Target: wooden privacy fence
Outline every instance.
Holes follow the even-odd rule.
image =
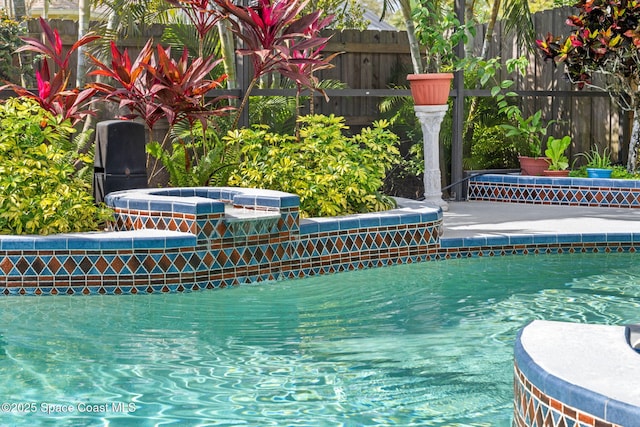
[[[595,145],[601,148],[608,147],[617,161],[626,159],[626,144],[629,127],[627,114],[622,114],[606,93],[591,91],[577,91],[565,80],[561,68],[554,68],[551,63],[543,61],[536,52],[530,53],[513,37],[504,33],[502,25],[498,22],[489,49],[489,57],[500,56],[501,62],[524,55],[528,57],[530,65],[525,76],[507,76],[503,69],[501,78],[513,78],[516,82],[514,88],[520,95],[520,101],[524,112],[532,113],[540,109],[545,120],[558,122],[549,129],[554,136],[571,135],[574,141],[571,154],[589,150]],[[342,115],[350,125],[357,126],[368,125],[379,116],[378,104],[382,96],[410,95],[407,89],[393,89],[400,85],[406,86],[406,75],[412,69],[406,33],[399,31],[367,31],[347,30],[333,33],[326,52],[343,52],[334,61],[335,68],[321,71],[318,78],[341,81],[346,85],[345,89],[328,90],[331,99],[326,103],[322,97],[315,97],[315,111],[320,113]],[[540,38],[548,32],[558,35],[567,35],[569,28],[564,22],[567,16],[574,13],[570,7],[536,13],[533,17],[537,34]],[[152,25],[139,38],[124,40],[119,46],[128,48],[131,55],[135,55],[149,37],[161,42],[162,26]],[[70,46],[77,38],[77,23],[70,21],[52,21],[51,25],[59,30],[64,44]],[[474,42],[474,50],[479,53],[487,27],[479,26]],[[455,96],[488,96],[488,90],[466,89],[462,94],[451,93]],[[294,94],[292,90],[288,91],[261,89],[253,91],[254,95]],[[29,29],[33,36],[39,36],[40,30],[37,21],[29,21]]]
[[[502,24],[498,22],[488,52],[488,57],[500,57],[503,65],[507,59],[523,56],[529,58],[529,66],[525,76],[507,76],[503,70],[502,77],[516,80],[514,90],[521,94],[521,104],[524,111],[530,114],[541,110],[546,121],[554,120],[558,122],[549,128],[550,134],[560,137],[569,134],[573,139],[570,158],[581,152],[590,151],[595,145],[601,150],[607,147],[612,153],[615,161],[626,162],[628,136],[630,132],[629,115],[621,111],[608,94],[600,91],[592,90],[578,90],[565,78],[563,65],[556,67],[549,61],[545,61],[538,52],[529,52],[523,44],[517,42],[513,36],[506,35]],[[542,38],[548,33],[558,36],[567,36],[571,29],[565,23],[567,16],[578,13],[576,8],[564,7],[533,14],[533,21],[537,38]],[[479,53],[486,30],[485,25],[477,28],[475,51]],[[467,91],[465,95],[474,95],[476,91]],[[597,77],[593,82],[598,83]]]

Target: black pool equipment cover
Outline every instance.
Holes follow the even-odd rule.
[[[96,203],[103,202],[106,195],[114,191],[142,188],[147,188],[146,160],[145,147],[145,129],[143,124],[125,120],[110,120],[97,123],[96,130],[93,188],[93,195]]]

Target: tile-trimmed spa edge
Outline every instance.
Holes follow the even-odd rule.
[[[261,281],[289,279],[343,271],[407,263],[465,257],[590,252],[635,252],[640,246],[640,233],[529,234],[463,238],[442,237],[442,210],[417,201],[398,199],[399,208],[385,212],[329,218],[299,219],[299,198],[295,195],[265,190],[206,187],[132,190],[110,194],[106,198],[116,211],[114,227],[118,232],[65,234],[50,236],[0,236],[0,295],[103,294],[174,292],[216,288]],[[260,226],[244,228],[241,215],[258,218]]]
[[[376,214],[365,214],[331,218],[299,219],[299,197],[290,194],[265,190],[230,188],[138,189],[107,195],[107,202],[115,209],[114,232],[98,233],[81,233],[47,236],[0,236],[0,295],[117,294],[194,291],[271,280],[278,280],[427,260],[435,257],[442,226],[442,210],[421,203]]]
[[[640,376],[640,355],[628,344],[626,328],[619,326],[595,325],[535,320],[521,330],[516,340],[514,359],[515,364],[514,379],[514,425],[518,427],[545,426],[583,426],[596,427],[619,426],[636,426],[640,417],[640,390],[637,386],[637,380]]]
[[[617,207],[640,208],[640,180],[605,179],[593,178],[551,177],[525,176],[514,174],[485,174],[474,176],[469,179],[467,199],[471,201],[486,201],[520,203],[595,207]]]

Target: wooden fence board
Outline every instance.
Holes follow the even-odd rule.
[[[349,89],[386,89],[391,85],[406,85],[406,74],[412,69],[406,33],[391,31],[366,31],[346,30],[324,33],[332,36],[326,49],[327,53],[344,52],[333,61],[335,67],[318,73],[320,79],[341,80]],[[521,97],[522,111],[531,114],[539,109],[543,110],[545,120],[558,119],[564,121],[554,128],[554,135],[562,136],[564,132],[570,133],[576,144],[574,149],[580,149],[595,142],[610,147],[616,157],[622,157],[627,149],[620,142],[620,134],[628,134],[628,129],[616,106],[605,97],[590,99],[584,96],[551,96],[544,95]],[[575,90],[564,78],[562,67],[555,67],[549,62],[545,62],[537,52],[527,52],[515,38],[505,34],[502,25],[498,22],[489,50],[489,56],[500,56],[503,63],[510,58],[527,55],[530,63],[526,76],[507,75],[505,70],[501,70],[501,78],[511,78],[517,81],[514,90],[527,91],[564,91]],[[344,115],[351,124],[367,124],[377,117],[379,98],[350,96],[334,96],[327,102],[320,97],[313,98],[317,113]],[[566,7],[533,14],[537,36],[542,37],[548,32],[560,35],[567,35],[571,29],[565,24],[566,17],[575,12],[573,8]],[[138,50],[150,36],[159,42],[162,31],[162,26],[151,26],[141,38],[120,42],[119,47],[127,47],[132,55],[136,55]],[[67,47],[76,39],[77,24],[70,21],[52,21],[52,27],[58,28]],[[480,52],[486,28],[480,25],[477,29],[473,45],[476,53]],[[29,27],[32,35],[37,37],[41,34],[37,22],[32,22]]]

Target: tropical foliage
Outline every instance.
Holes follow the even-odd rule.
[[[416,35],[421,45],[426,47],[424,72],[436,72],[458,69],[462,64],[456,54],[455,48],[458,44],[465,45],[470,37],[475,33],[475,21],[461,23],[452,9],[445,8],[437,2],[422,1],[413,13],[413,17],[419,24],[416,29]]]
[[[160,161],[165,168],[169,175],[169,182],[174,186],[187,187],[191,186],[226,185],[230,174],[239,161],[239,154],[236,146],[226,144],[219,135],[224,134],[217,128],[212,126],[202,129],[202,125],[198,122],[190,126],[183,122],[171,129],[172,143],[171,149],[165,149],[161,143],[154,141],[147,145],[147,152]]]
[[[20,58],[14,52],[22,43],[20,36],[24,34],[24,29],[20,27],[19,23],[9,18],[7,14],[0,8],[0,81],[8,81],[19,84],[22,71],[22,67],[20,63]]]
[[[566,170],[569,166],[569,160],[566,155],[566,151],[571,144],[571,137],[565,136],[562,138],[556,138],[549,136],[547,143],[547,148],[545,151],[545,155],[548,159],[549,166],[548,169],[557,171],[562,170]]]
[[[595,87],[612,93],[612,99],[626,109],[635,112],[634,124],[627,166],[631,172],[637,168],[637,151],[640,146],[640,101],[637,89],[640,82],[640,32],[637,25],[640,20],[640,9],[636,3],[619,0],[581,0],[576,4],[580,14],[569,16],[566,23],[572,30],[571,34],[565,38],[559,37],[550,34],[536,43],[546,59],[550,59],[556,64],[563,64],[569,79],[580,88],[587,87]],[[594,80],[598,74],[606,77],[598,81]]]
[[[45,41],[24,38],[25,45],[21,50],[43,55],[43,62],[37,74],[38,91],[33,93],[17,85],[11,86],[17,93],[36,100],[61,127],[75,123],[90,113],[85,107],[90,96],[98,93],[105,99],[116,103],[127,119],[142,118],[151,130],[165,117],[169,125],[169,140],[149,143],[146,150],[162,162],[170,174],[172,185],[187,186],[225,184],[234,167],[239,164],[240,172],[234,174],[230,182],[235,184],[273,188],[267,181],[247,179],[266,163],[270,178],[277,177],[280,184],[290,184],[282,190],[301,193],[308,215],[329,215],[385,209],[393,205],[393,201],[379,192],[386,172],[397,160],[397,137],[387,129],[387,123],[380,122],[352,137],[345,136],[347,129],[342,118],[318,116],[300,118],[297,135],[281,135],[265,129],[233,130],[222,140],[223,129],[236,129],[239,112],[230,127],[228,115],[245,107],[252,88],[267,74],[277,74],[292,82],[299,94],[304,88],[324,93],[315,73],[330,66],[333,55],[326,58],[322,55],[329,38],[320,36],[320,31],[331,24],[333,17],[322,17],[320,11],[304,12],[305,3],[298,0],[260,1],[248,7],[237,6],[226,0],[214,0],[220,12],[213,12],[213,2],[206,0],[175,0],[169,2],[185,11],[198,36],[198,52],[202,53],[209,33],[224,19],[244,45],[237,53],[248,57],[253,65],[253,79],[238,109],[232,107],[228,97],[208,97],[224,83],[225,76],[213,71],[220,69],[221,61],[212,55],[198,55],[193,60],[185,47],[179,55],[173,55],[171,50],[149,40],[135,58],[130,57],[128,51],[119,49],[114,41],[110,43],[110,58],[106,60],[96,54],[88,55],[95,68],[90,74],[98,79],[83,90],[70,89],[70,55],[99,37],[89,33],[65,52],[58,33],[41,20]],[[247,144],[256,149],[254,142],[264,142],[265,137],[275,142],[266,151],[258,154],[243,146]],[[250,160],[261,155],[267,155],[259,164]],[[70,133],[60,137],[69,141]],[[300,166],[289,170],[292,162]]]
[[[239,108],[240,112],[245,107],[252,90],[262,77],[268,74],[277,73],[293,81],[300,90],[307,88],[324,93],[318,84],[318,80],[314,75],[315,71],[331,67],[330,61],[336,54],[323,59],[322,52],[329,39],[321,36],[319,32],[332,22],[333,16],[321,17],[320,9],[308,14],[301,14],[306,3],[296,0],[283,0],[275,2],[268,0],[260,0],[250,7],[237,6],[231,0],[215,0],[221,9],[234,18],[230,20],[231,30],[243,43],[244,47],[237,51],[240,55],[247,56],[252,60],[253,77],[246,90]],[[239,112],[233,126],[238,124]]]
[[[171,131],[168,135],[179,136],[172,143],[156,142],[149,145],[147,151],[168,169],[172,185],[206,185],[220,171],[229,169],[228,159],[237,157],[222,148],[212,133],[207,134],[210,119],[228,114],[233,108],[222,102],[229,97],[204,98],[210,91],[221,86],[225,75],[213,80],[209,78],[211,71],[222,61],[211,56],[198,57],[189,63],[188,49],[184,49],[179,60],[174,60],[169,49],[158,46],[155,53],[150,40],[133,62],[125,49],[122,53],[112,41],[110,65],[94,56],[90,57],[98,69],[90,74],[112,79],[118,86],[100,82],[88,85],[109,100],[117,101],[120,107],[130,111],[126,118],[142,117],[151,129],[161,117],[166,117],[171,129],[186,121],[192,130],[186,138],[184,133]],[[305,15],[300,15],[304,3],[294,0],[271,2],[265,0],[252,7],[240,7],[224,0],[215,0],[226,16],[212,8],[213,4],[208,0],[175,0],[170,3],[183,9],[198,32],[200,53],[207,35],[219,21],[229,15],[235,18],[228,20],[233,31],[246,45],[239,53],[253,58],[254,74],[231,127],[236,128],[242,109],[246,106],[251,90],[262,76],[276,72],[292,80],[300,88],[317,88],[318,82],[313,71],[330,66],[327,59],[322,58],[321,53],[328,39],[319,36],[319,31],[331,22],[331,18],[320,18],[320,11]]]
[[[10,88],[20,96],[36,100],[40,106],[62,120],[71,120],[72,124],[76,124],[92,112],[87,108],[91,98],[96,92],[92,89],[81,89],[68,87],[71,76],[71,70],[70,63],[72,55],[81,47],[99,38],[96,34],[88,34],[75,42],[69,50],[64,51],[61,38],[57,30],[51,28],[45,20],[40,18],[40,23],[45,42],[29,37],[21,37],[25,45],[19,47],[16,52],[30,52],[42,55],[40,68],[35,71],[38,92],[32,92],[17,84],[8,84]]]
[[[171,58],[171,49],[158,45],[155,52],[150,39],[132,63],[126,48],[122,53],[113,42],[111,64],[105,64],[95,57],[90,56],[98,69],[89,74],[108,77],[119,83],[119,87],[99,82],[87,85],[104,95],[107,100],[118,102],[120,107],[130,110],[131,114],[123,116],[128,119],[139,117],[143,119],[151,130],[160,118],[166,118],[171,126],[185,119],[191,124],[198,120],[205,129],[208,117],[223,115],[232,109],[226,105],[214,108],[221,100],[229,98],[223,95],[210,100],[205,100],[205,95],[211,90],[220,87],[225,75],[216,80],[207,79],[208,74],[220,61],[211,57],[203,58],[199,57],[190,62],[186,48],[178,60]]]
[[[373,126],[352,137],[343,135],[348,129],[342,117],[314,115],[300,118],[300,140],[294,136],[274,133],[265,125],[256,125],[250,129],[232,131],[224,139],[230,144],[239,146],[244,159],[230,178],[231,185],[271,189],[294,193],[300,196],[302,214],[306,216],[327,216],[383,210],[394,206],[394,200],[380,193],[386,172],[399,161],[396,135],[387,129],[388,123],[384,121],[373,122]]]
[[[109,218],[109,210],[95,206],[88,184],[77,176],[77,172],[73,164],[76,157],[68,142],[73,129],[69,120],[61,122],[49,112],[44,110],[33,100],[12,98],[0,105],[0,126],[3,130],[0,134],[0,234],[47,234],[65,232],[96,230],[99,223]]]

